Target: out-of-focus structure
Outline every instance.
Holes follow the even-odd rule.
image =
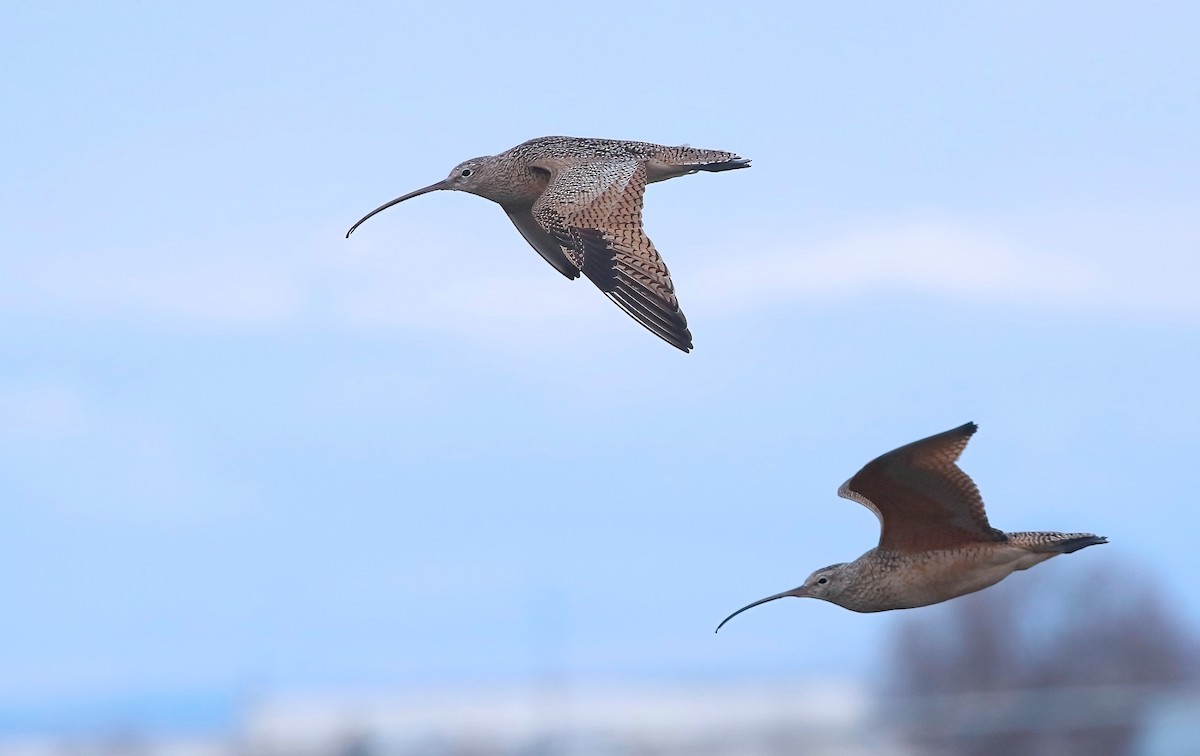
[[[913,753],[983,756],[1006,754],[1102,755],[1199,753],[1200,749],[1200,708],[1193,708],[1190,726],[1173,714],[1196,702],[1200,670],[1196,644],[1156,591],[1157,582],[1127,565],[1111,565],[1084,573],[1073,586],[1061,580],[1013,582],[986,593],[965,597],[940,609],[912,617],[896,640],[894,675],[890,691],[880,698],[880,719],[906,743]]]
[[[319,695],[282,697],[251,704],[237,734],[204,742],[184,739],[138,740],[126,737],[88,742],[46,741],[0,746],[0,756],[398,756],[618,756],[744,756],[860,756],[895,753],[874,737],[868,725],[872,709],[870,692],[854,685],[774,684],[702,686],[523,690],[519,688],[466,692],[445,691],[423,695]]]
[[[529,685],[451,688],[411,692],[272,694],[248,698],[227,728],[200,736],[143,732],[130,726],[91,734],[0,737],[0,756],[867,756],[1051,756],[1186,756],[1200,751],[1200,644],[1157,592],[1161,583],[1125,564],[1108,564],[1103,568],[1073,573],[1044,571],[1040,580],[1021,579],[926,610],[913,610],[897,635],[879,688],[844,681],[720,682],[598,686],[569,683],[565,678]]]

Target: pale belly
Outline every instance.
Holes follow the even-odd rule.
[[[669,164],[653,159],[646,161],[647,183],[653,183],[697,172],[695,168]]]
[[[872,560],[871,571],[880,588],[875,605],[866,611],[878,611],[925,606],[981,590],[996,584],[1015,571],[1026,569],[1052,556],[1046,553],[1033,553],[1025,549],[1005,544],[989,544],[980,548],[930,552],[925,554],[894,559]]]

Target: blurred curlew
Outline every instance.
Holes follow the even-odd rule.
[[[837,564],[814,571],[800,587],[753,602],[723,620],[717,630],[736,615],[761,604],[788,596],[818,598],[857,612],[874,612],[930,605],[989,587],[1018,570],[1024,570],[1053,557],[1107,542],[1106,538],[1088,533],[1030,532],[1006,533],[989,525],[980,493],[973,482],[955,463],[978,427],[972,422],[959,427],[904,446],[874,459],[838,489],[839,496],[856,501],[874,512],[882,524],[879,545],[850,563]]]
[[[692,338],[665,264],[642,228],[643,193],[647,184],[701,171],[716,172],[749,167],[750,161],[729,152],[619,140],[551,136],[530,140],[499,154],[471,159],[457,165],[446,179],[390,201],[367,214],[349,229],[347,238],[368,218],[407,199],[440,189],[470,192],[500,204],[526,241],[559,272],[572,280],[582,273],[624,311],[657,336],[687,353],[692,347]]]

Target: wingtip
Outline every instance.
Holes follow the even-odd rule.
[[[690,330],[685,327],[683,333],[678,333],[665,330],[660,331],[658,328],[654,328],[638,319],[637,322],[669,345],[686,354],[690,354],[694,347],[691,335]]]

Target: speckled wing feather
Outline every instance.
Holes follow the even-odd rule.
[[[649,330],[683,351],[691,350],[692,339],[685,317],[681,311],[667,267],[644,231],[642,220],[643,195],[646,184],[646,166],[641,160],[605,160],[551,166],[552,178],[546,190],[532,208],[533,217],[568,250],[567,255],[591,281],[624,311]]]
[[[979,541],[1004,541],[1008,537],[988,523],[981,495],[974,483],[955,463],[977,428],[973,422],[957,428],[917,441],[880,456],[866,465],[839,489],[838,495],[856,501],[874,511],[881,521],[881,534],[878,548],[886,551],[907,552],[952,548]]]

